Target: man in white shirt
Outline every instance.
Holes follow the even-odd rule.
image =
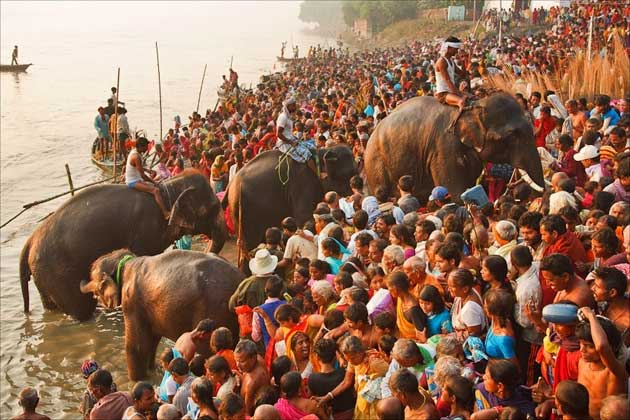
[[[542,344],[543,335],[537,331],[534,324],[528,315],[528,311],[538,311],[542,303],[542,290],[539,278],[539,264],[533,261],[532,253],[526,245],[519,245],[512,250],[510,254],[512,265],[511,273],[516,282],[515,291],[516,301],[514,309],[514,317],[520,329],[520,338],[517,351],[521,370],[525,375],[526,385],[531,386],[539,375],[539,365],[529,359],[537,354],[538,350]]]
[[[285,268],[291,266],[296,258],[307,258],[312,261],[312,260],[317,259],[317,247],[314,235],[309,231],[305,229],[302,233],[298,233],[298,227],[296,221],[291,217],[287,217],[282,221],[281,225],[284,234],[290,236],[287,241],[283,258],[278,264],[278,268]]]
[[[329,236],[329,233],[333,228],[338,226],[330,214],[320,214],[314,213],[315,227],[317,234],[316,240],[318,249],[317,254],[317,259],[322,260],[326,259],[323,253],[323,249],[321,245],[323,240]]]

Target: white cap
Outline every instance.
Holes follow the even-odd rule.
[[[591,145],[586,145],[579,152],[574,155],[574,160],[578,161],[582,161],[586,159],[591,159],[595,158],[599,156],[599,151],[595,146]]]

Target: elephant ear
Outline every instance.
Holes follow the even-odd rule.
[[[95,298],[102,296],[107,285],[108,281],[113,281],[112,277],[108,274],[102,271],[100,279],[96,280],[86,281],[81,281],[80,285],[80,289],[82,293],[86,294],[93,293]]]
[[[484,107],[479,105],[475,105],[471,109],[464,111],[457,123],[455,133],[463,144],[471,148],[473,148],[479,153],[483,150],[486,138],[487,130],[484,122],[486,119],[486,111]]]
[[[194,195],[195,187],[188,187],[178,196],[171,210],[169,221],[169,226],[173,226],[186,229],[193,229],[193,221],[195,217]]]

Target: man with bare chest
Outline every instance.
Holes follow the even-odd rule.
[[[613,267],[599,267],[593,272],[594,280],[591,285],[591,289],[594,297],[597,303],[598,312],[611,320],[620,333],[626,346],[630,346],[630,300],[624,296],[627,285],[627,280],[625,275],[619,270]]]
[[[378,349],[378,333],[369,322],[368,317],[368,311],[366,305],[361,302],[355,302],[348,307],[344,313],[345,323],[349,331],[350,335],[355,336],[361,340],[364,346],[375,349]]]
[[[622,344],[620,334],[611,321],[606,318],[597,315],[588,307],[583,307],[578,311],[578,315],[581,320],[576,329],[576,335],[579,339],[581,356],[578,367],[578,381],[588,389],[589,395],[589,407],[590,417],[598,420],[603,399],[610,395],[624,394],[626,389],[627,377],[623,364],[618,361],[616,357],[617,352]]]
[[[593,308],[595,307],[595,302],[592,294],[586,282],[575,274],[570,260],[566,255],[560,254],[551,254],[541,261],[540,271],[542,276],[551,289],[556,292],[554,302],[566,300],[573,302],[579,307],[587,306]]]
[[[200,354],[206,358],[211,356],[209,345],[211,334],[216,328],[216,324],[209,319],[204,319],[199,322],[195,330],[182,334],[177,340],[175,344],[175,349],[189,362],[192,360],[196,353]]]
[[[262,360],[258,357],[256,344],[250,340],[242,340],[237,345],[235,349],[235,360],[238,368],[241,374],[241,395],[245,402],[245,407],[246,415],[250,416],[254,414],[255,406],[255,398],[258,390],[270,383],[270,378]]]

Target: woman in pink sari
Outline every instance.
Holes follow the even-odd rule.
[[[301,375],[297,372],[292,371],[283,375],[280,382],[281,397],[274,406],[280,415],[281,420],[299,420],[305,417],[313,414],[322,419],[329,418],[323,406],[318,407],[317,401],[301,397],[300,398],[302,383]]]

